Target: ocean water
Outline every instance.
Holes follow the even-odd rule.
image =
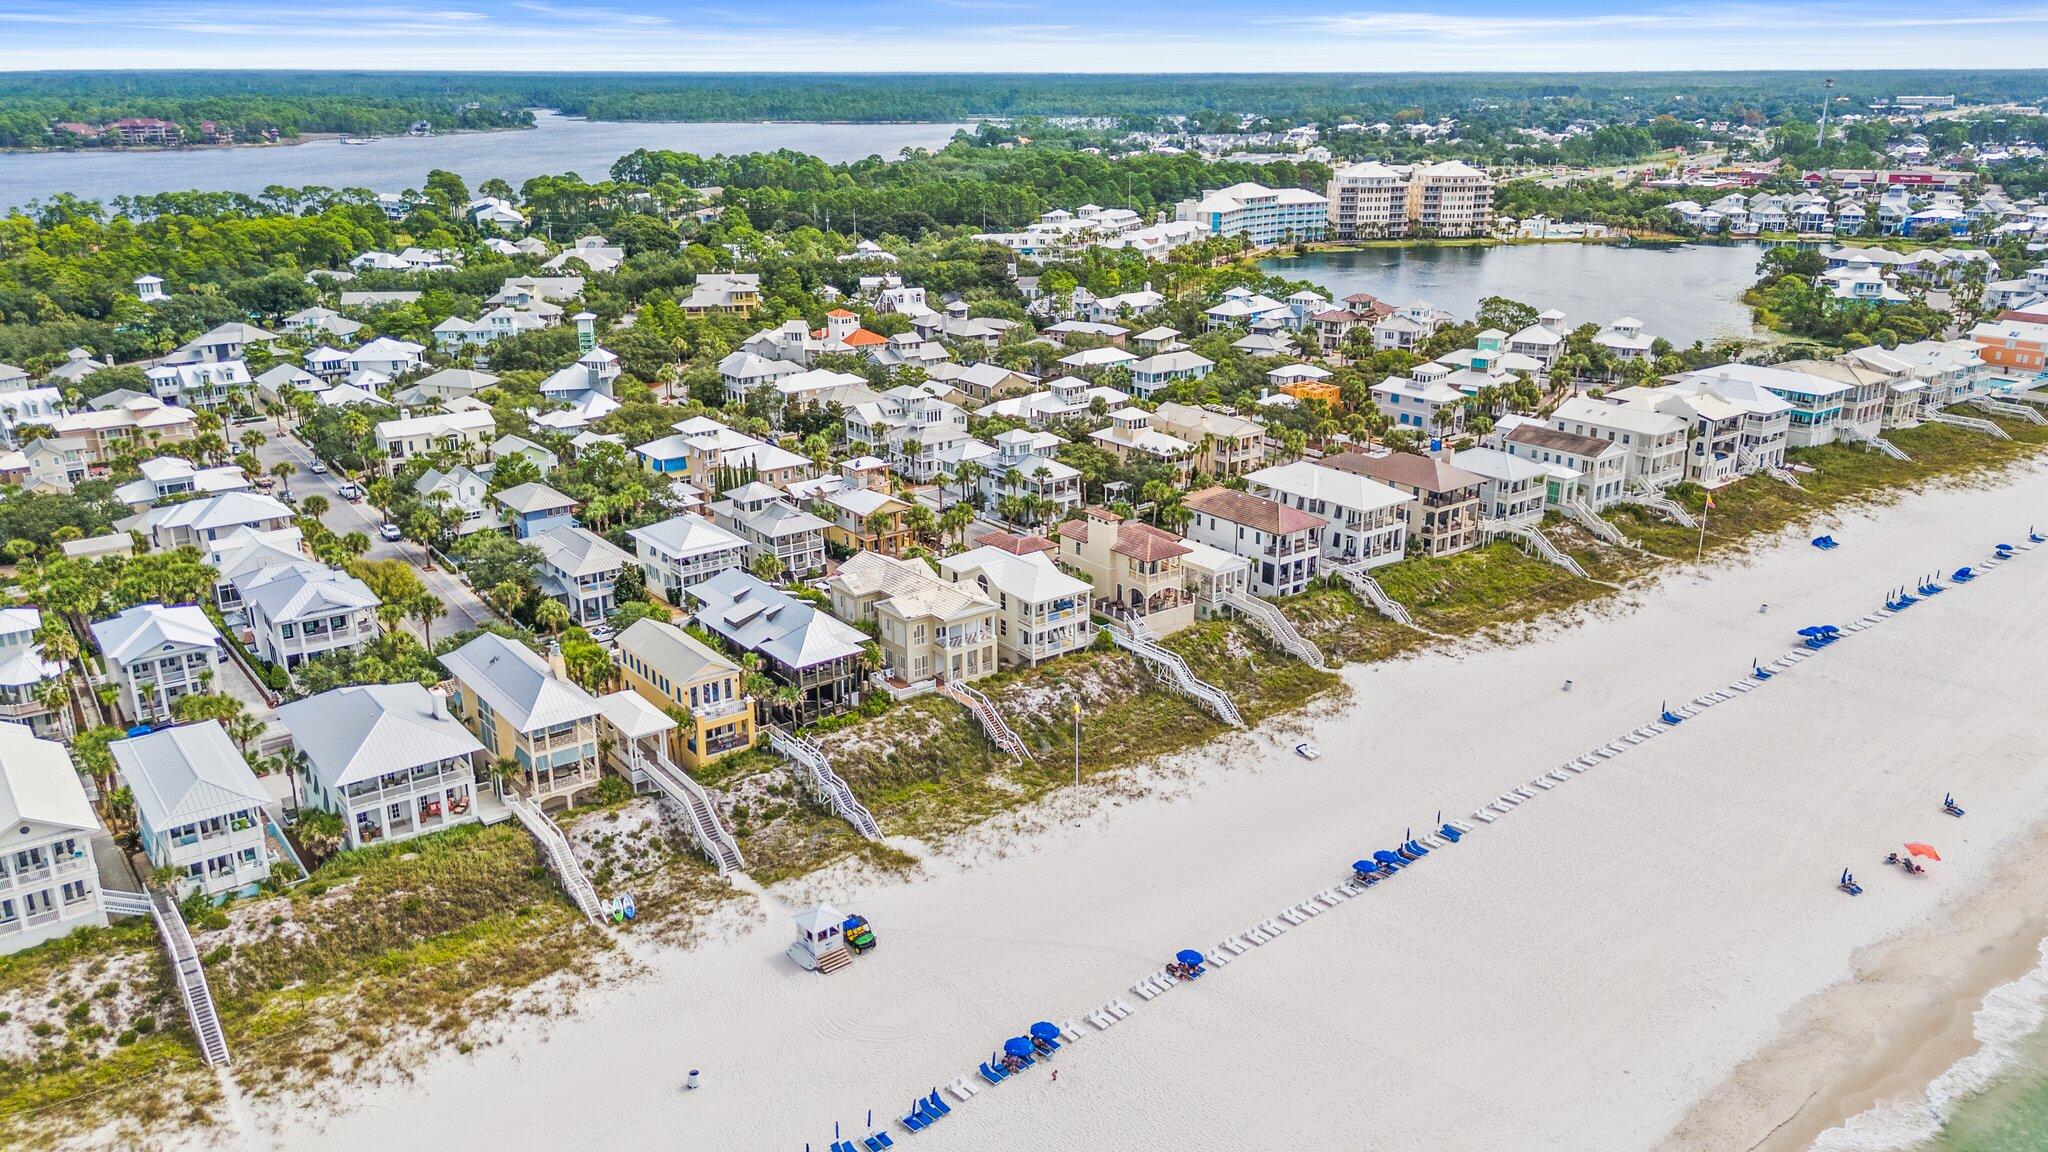
[[[1814,1152],[2039,1152],[2048,1148],[2048,1034],[2042,1031],[2048,1016],[2048,939],[2040,945],[2041,962],[2027,974],[1986,994],[1972,1020],[1978,1047],[1931,1082],[1921,1100],[1874,1108],[1823,1134],[1813,1143]]]

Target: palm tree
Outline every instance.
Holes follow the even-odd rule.
[[[269,473],[283,485],[285,491],[288,492],[290,478],[296,470],[294,465],[287,461],[280,461],[270,466]]]
[[[301,511],[306,515],[316,519],[321,518],[330,507],[329,501],[323,496],[315,494],[306,497],[300,504]]]
[[[430,592],[421,592],[404,603],[405,613],[420,624],[423,642],[429,649],[432,645],[431,627],[434,620],[441,614],[442,608],[441,601]]]
[[[572,623],[572,618],[568,608],[559,601],[549,598],[544,598],[535,606],[533,615],[536,626],[549,633],[559,633]]]

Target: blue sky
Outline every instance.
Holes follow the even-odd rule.
[[[1994,0],[1973,4],[1896,0],[1792,0],[1676,6],[1643,1],[1572,4],[1478,0],[1433,12],[1416,2],[1190,0],[1095,3],[1077,0],[720,0],[697,4],[642,0],[601,0],[588,8],[557,0],[381,0],[243,4],[212,0],[0,0],[0,69],[233,67],[508,70],[753,71],[1207,71],[1626,70],[1766,68],[2039,67],[2048,56],[2048,5]]]

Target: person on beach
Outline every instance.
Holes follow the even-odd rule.
[[[1050,1081],[1056,1083],[1058,1078],[1059,1073],[1057,1069],[1053,1069],[1051,1073]]]

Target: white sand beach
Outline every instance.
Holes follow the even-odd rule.
[[[1791,672],[1549,792],[1392,880],[1148,1004],[1127,988],[1185,946],[1202,949],[1348,877],[1350,861],[1518,785],[1789,649],[1800,625],[1850,622],[1911,576],[1978,561],[2048,517],[2048,472],[2035,470],[2000,487],[1933,491],[1828,526],[1844,547],[1824,554],[1796,539],[1701,575],[1683,574],[1539,641],[1347,671],[1355,699],[1313,724],[1324,758],[1303,762],[1288,739],[1254,736],[1197,754],[1193,783],[961,861],[935,857],[921,881],[823,887],[836,905],[870,917],[882,946],[829,978],[802,972],[782,955],[792,930],[782,909],[736,939],[645,955],[654,975],[602,991],[570,1017],[520,1025],[508,1042],[432,1061],[410,1078],[347,1099],[347,1106],[260,1111],[243,1119],[246,1148],[804,1149],[888,1123],[914,1096],[965,1072],[1033,1020],[1077,1018],[1117,994],[1138,1010],[1107,1033],[1090,1028],[1052,1063],[982,1092],[917,1140],[923,1148],[1156,1149],[1247,1147],[1552,1150],[1652,1149],[1750,1056],[1772,1043],[1792,1009],[1850,975],[1857,951],[1938,922],[1949,902],[1986,881],[2048,811],[2048,735],[2037,722],[2048,651],[2048,547],[1822,651]],[[1918,878],[1879,863],[1906,839],[1935,843],[1944,859]],[[1740,1102],[1718,1131],[1764,1133],[1784,1118]],[[1852,900],[1832,884],[1849,865],[1869,890]],[[1963,821],[1939,813],[1944,790],[1970,809]],[[687,1069],[703,1070],[703,1088],[680,1091]]]

